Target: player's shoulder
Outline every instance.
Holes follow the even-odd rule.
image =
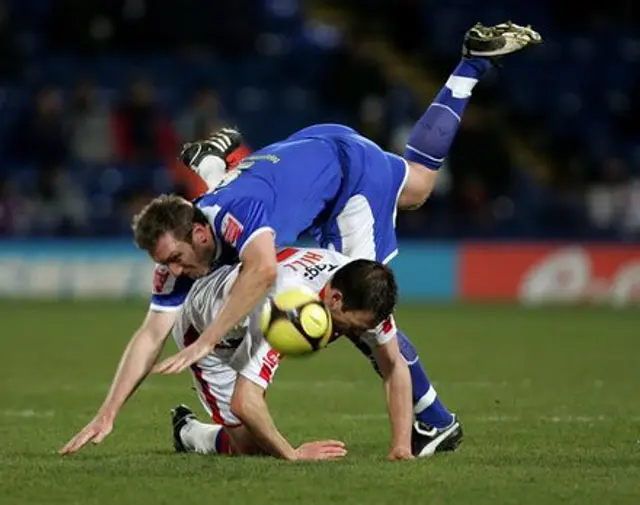
[[[172,274],[167,266],[159,264],[155,266],[151,292],[151,309],[159,311],[171,311],[176,310],[181,307],[191,288],[193,281],[191,278],[184,276],[177,277]]]
[[[242,203],[243,197],[237,191],[233,191],[232,188],[219,188],[201,196],[192,202],[207,216],[210,223],[214,225],[219,224],[219,222],[228,211],[237,207]]]
[[[154,271],[152,287],[152,294],[157,295],[165,295],[170,293],[174,290],[177,279],[174,275],[172,275],[169,269],[166,265],[156,264]]]
[[[160,264],[156,264],[154,271],[152,290],[152,295],[168,295],[178,291],[185,292],[189,290],[193,284],[193,279],[184,275],[178,276],[173,275],[167,266]]]

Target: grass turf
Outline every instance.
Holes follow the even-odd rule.
[[[465,429],[465,440],[457,453],[409,463],[385,462],[389,436],[380,383],[367,364],[348,343],[338,343],[310,359],[284,361],[267,396],[277,423],[293,443],[328,437],[345,440],[351,452],[340,462],[290,464],[266,458],[227,458],[172,454],[168,410],[181,401],[198,408],[188,376],[150,378],[121,414],[113,434],[99,447],[89,447],[74,457],[62,459],[54,452],[90,419],[106,391],[121,350],[145,311],[139,302],[0,302],[0,319],[4,333],[0,346],[0,504],[133,504],[137,503],[310,504],[346,503],[353,504],[417,503],[440,504],[640,504],[640,367],[640,317],[637,312],[596,309],[528,309],[511,306],[407,306],[399,310],[398,322],[416,343],[443,400],[458,413]]]

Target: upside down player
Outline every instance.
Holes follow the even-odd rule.
[[[404,159],[384,151],[349,128],[335,125],[321,125],[303,130],[284,141],[264,148],[245,160],[234,174],[195,204],[206,216],[205,222],[190,222],[182,229],[167,228],[170,199],[159,199],[149,206],[155,210],[139,217],[137,230],[155,239],[139,244],[161,265],[156,278],[156,295],[146,319],[132,340],[110,392],[97,416],[69,445],[70,452],[93,440],[99,442],[111,431],[115,415],[152,365],[142,350],[155,347],[154,342],[166,335],[175,320],[175,314],[166,312],[181,304],[192,278],[206,275],[213,266],[242,259],[243,268],[227,303],[211,326],[206,329],[195,343],[154,368],[157,372],[172,373],[182,371],[210,351],[265,295],[274,281],[276,273],[276,245],[292,244],[303,231],[311,231],[322,246],[335,248],[350,257],[389,261],[396,252],[394,221],[396,208],[412,208],[422,204],[432,189],[437,171],[453,140],[462,114],[476,82],[493,65],[489,59],[511,53],[540,40],[539,35],[530,29],[507,24],[491,28],[476,26],[467,33],[463,47],[464,57],[434,102],[413,129]],[[455,417],[444,408],[430,384],[411,343],[403,334],[399,334],[400,346],[411,370],[416,418],[430,426],[423,434],[443,443],[460,431]],[[224,162],[216,159],[224,156],[233,143],[227,135],[226,140],[197,142],[183,150],[183,157],[209,182],[213,178],[199,170],[206,160],[213,160],[224,169]]]
[[[191,367],[200,401],[216,424],[198,422],[191,410],[181,404],[172,412],[174,447],[179,452],[251,454],[266,454],[288,460],[305,459],[331,459],[345,455],[343,444],[335,441],[313,442],[294,449],[275,427],[265,400],[265,393],[278,367],[278,354],[269,347],[258,327],[260,306],[217,345],[215,350]],[[336,252],[319,249],[290,249],[280,251],[275,293],[288,287],[305,286],[319,293],[331,311],[334,334],[332,340],[344,335],[358,344],[365,342],[377,351],[391,425],[392,439],[389,460],[412,459],[410,445],[412,418],[410,377],[398,347],[391,315],[397,298],[397,289],[391,270],[379,263],[367,260],[350,260]],[[238,274],[239,266],[222,266],[211,274],[199,279],[190,290],[173,332],[178,347],[183,348],[198,338],[199,332],[213,320],[222,306]]]

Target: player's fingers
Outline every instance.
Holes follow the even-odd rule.
[[[335,459],[342,458],[346,456],[347,452],[348,451],[344,450],[339,451],[335,450],[336,451],[326,451],[322,453],[322,459]]]
[[[105,427],[97,433],[95,437],[93,437],[92,441],[94,444],[98,444],[102,443],[105,438],[112,432],[111,427]]]
[[[174,373],[180,373],[187,369],[190,365],[187,363],[182,363],[175,369]]]
[[[60,454],[64,455],[71,454],[76,452],[88,443],[95,435],[95,431],[91,430],[81,432],[68,442],[66,446],[61,449]]]
[[[321,449],[323,454],[325,454],[328,456],[335,456],[337,457],[346,456],[347,452],[347,451],[344,447],[326,446]]]
[[[340,447],[344,448],[346,446],[343,442],[335,440],[325,440],[318,442],[326,446],[336,447]]]
[[[164,369],[163,373],[168,374],[173,374],[177,373],[181,370],[183,363],[182,359],[177,359],[173,361]]]
[[[153,373],[165,373],[165,370],[167,370],[171,364],[173,359],[169,358],[155,365],[152,370]]]
[[[74,444],[72,439],[64,446],[60,449],[59,448],[58,454],[61,455],[65,455],[70,454],[73,452],[73,448]]]

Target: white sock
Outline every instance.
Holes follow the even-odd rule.
[[[216,454],[216,440],[219,433],[223,428],[221,425],[207,424],[193,419],[188,421],[182,428],[180,432],[180,437],[187,451],[202,454]]]
[[[195,169],[196,173],[202,178],[210,189],[216,187],[222,180],[226,173],[226,162],[218,156],[210,155],[203,158],[199,164]]]
[[[462,99],[470,97],[473,89],[477,83],[478,79],[453,75],[451,75],[448,79],[445,85],[451,92],[453,98]]]

